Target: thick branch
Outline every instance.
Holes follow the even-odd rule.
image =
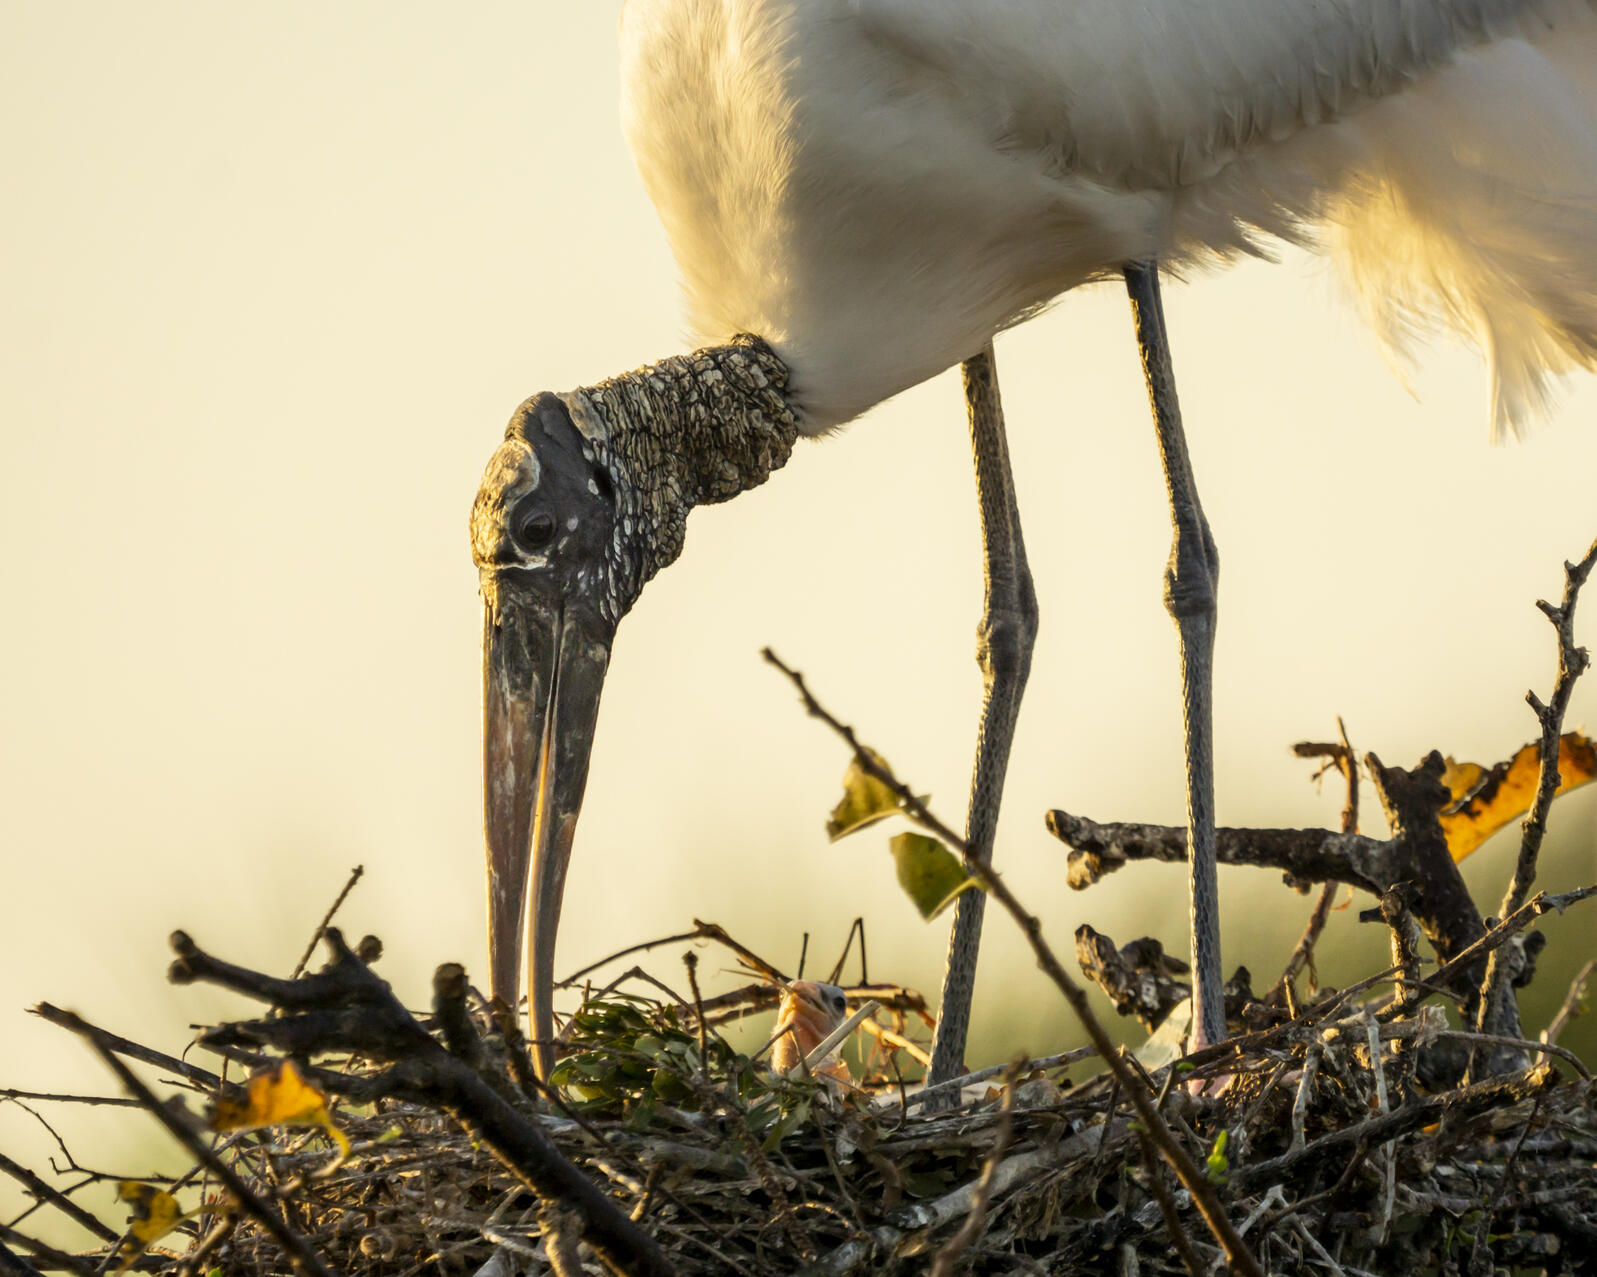
[[[0,1242],[0,1277],[42,1277],[39,1272],[33,1265]]]
[[[1280,869],[1294,885],[1334,880],[1380,896],[1401,882],[1421,885],[1412,910],[1444,963],[1479,938],[1485,929],[1449,851],[1437,817],[1449,795],[1439,780],[1445,763],[1434,751],[1412,771],[1385,767],[1373,753],[1365,758],[1395,836],[1387,841],[1321,829],[1286,830],[1218,829],[1217,846],[1220,862]],[[1186,863],[1185,828],[1143,824],[1101,824],[1057,809],[1047,815],[1048,828],[1072,849],[1067,859],[1069,885],[1081,890],[1134,859]]]
[[[1084,974],[1109,997],[1119,1015],[1136,1017],[1147,1032],[1154,1032],[1173,1009],[1190,999],[1190,983],[1177,978],[1189,972],[1188,965],[1165,954],[1159,941],[1149,938],[1135,940],[1117,950],[1112,939],[1084,923],[1076,930],[1076,959]]]
[[[1393,853],[1391,844],[1361,835],[1340,833],[1323,829],[1267,829],[1221,828],[1216,830],[1218,859],[1222,863],[1278,869],[1296,883],[1335,881],[1379,894]],[[1185,827],[1123,822],[1103,823],[1055,809],[1046,815],[1047,828],[1071,849],[1067,856],[1067,881],[1072,888],[1081,891],[1133,861],[1150,860],[1184,864],[1187,856]]]

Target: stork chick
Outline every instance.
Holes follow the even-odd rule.
[[[778,1035],[770,1057],[773,1072],[784,1075],[798,1068],[806,1057],[843,1023],[848,1014],[846,996],[841,988],[827,983],[800,980],[788,983],[781,997],[774,1034]],[[814,1075],[847,1083],[852,1080],[848,1066],[841,1057],[839,1046],[812,1069]]]

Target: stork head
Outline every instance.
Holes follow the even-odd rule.
[[[585,784],[601,691],[615,628],[649,578],[680,554],[689,510],[756,486],[786,461],[798,432],[798,417],[786,396],[787,368],[764,341],[746,335],[563,395],[540,394],[522,403],[487,468],[473,508],[470,531],[484,602],[483,662],[484,792],[489,888],[489,952],[493,993],[513,1006],[518,992],[518,955],[526,932],[529,1017],[539,1071],[546,1077],[553,1064],[552,963],[564,883]]]
[[[470,532],[484,603],[483,640],[484,809],[488,861],[490,970],[493,993],[515,1007],[522,934],[530,914],[527,956],[530,1024],[541,1075],[552,1066],[554,945],[572,840],[583,796],[600,697],[616,622],[635,592],[626,539],[619,537],[614,478],[560,396],[540,393],[520,406],[487,469],[472,510]]]

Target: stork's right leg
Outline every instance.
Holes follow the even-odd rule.
[[[1226,1035],[1220,950],[1212,743],[1212,662],[1219,563],[1215,545],[1200,504],[1184,436],[1155,262],[1129,264],[1124,268],[1165,475],[1175,537],[1165,575],[1165,605],[1177,628],[1181,658],[1187,794],[1193,1005],[1192,1049],[1223,1040]]]
[[[984,690],[965,839],[974,856],[990,861],[1012,739],[1030,664],[1038,620],[1037,605],[1025,553],[1016,504],[991,344],[962,367],[973,449],[984,556],[985,601],[977,636],[977,660],[983,674]],[[931,1085],[958,1077],[964,1070],[963,1061],[986,894],[968,890],[958,897],[928,1080]]]

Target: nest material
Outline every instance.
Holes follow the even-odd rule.
[[[959,1106],[944,1113],[889,1084],[870,1092],[778,1077],[697,1022],[692,1009],[611,992],[591,999],[569,1026],[558,1105],[527,1096],[522,1044],[504,1041],[483,1009],[474,1011],[476,1069],[656,1240],[680,1274],[925,1273],[945,1250],[953,1272],[1157,1274],[1223,1270],[1223,1259],[1185,1192],[1147,1151],[1125,1097],[1105,1074],[1082,1080],[1068,1068],[1023,1067],[967,1088]],[[1597,1093],[1589,1079],[1561,1079],[1551,1062],[1473,1085],[1428,1092],[1418,1081],[1426,1055],[1457,1048],[1437,1007],[1392,1018],[1390,995],[1363,1003],[1340,994],[1275,1028],[1240,1039],[1228,1055],[1189,1075],[1169,1065],[1145,1075],[1172,1130],[1218,1186],[1223,1207],[1268,1273],[1577,1272],[1597,1241]],[[496,1156],[446,1115],[409,1099],[335,1104],[332,1115],[354,1147],[338,1165],[324,1133],[272,1130],[225,1139],[221,1156],[337,1273],[395,1277],[431,1273],[509,1277],[558,1271],[545,1235],[560,1221]],[[163,1271],[286,1274],[294,1270],[279,1241],[242,1212],[191,1221],[204,1255],[147,1252],[138,1266]],[[393,1070],[393,1058],[308,1070],[352,1096]],[[260,1061],[237,1044],[288,1031],[274,1018],[207,1034],[226,1054]],[[1191,1077],[1230,1076],[1219,1098],[1188,1096]],[[442,1013],[419,1024],[461,1041]],[[218,1088],[191,1079],[188,1086],[214,1100]]]

